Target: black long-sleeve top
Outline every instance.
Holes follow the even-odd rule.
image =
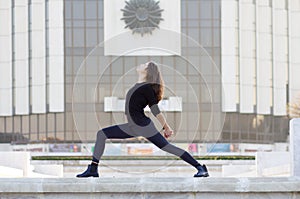
[[[148,105],[149,106],[151,111],[154,116],[158,115],[160,112],[160,110],[157,104],[158,104],[158,99],[157,101],[156,95],[153,89],[149,83],[143,82],[141,83],[136,83],[128,92],[126,96],[125,103],[125,113],[129,122],[133,122],[136,124],[143,126],[148,125],[151,121],[149,117],[146,116],[144,112],[144,108]]]

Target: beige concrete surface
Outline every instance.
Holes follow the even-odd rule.
[[[224,199],[229,198],[276,198],[291,198],[295,199],[300,197],[300,178],[89,178],[85,179],[71,178],[51,178],[47,179],[27,178],[17,178],[15,179],[0,179],[0,198],[52,198],[62,199],[66,198],[153,198],[211,198],[216,199],[220,198]]]

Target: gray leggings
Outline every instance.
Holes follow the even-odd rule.
[[[154,126],[153,124],[147,126],[143,129],[134,125],[128,123],[123,124],[111,126],[98,131],[97,138],[94,150],[93,157],[99,160],[103,154],[105,146],[106,139],[123,139],[135,137],[142,136],[164,151],[165,151],[179,157],[192,166],[196,167],[200,165],[188,152],[169,143]]]

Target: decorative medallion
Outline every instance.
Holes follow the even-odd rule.
[[[124,9],[120,10],[123,11],[123,18],[120,20],[124,20],[126,25],[125,28],[128,28],[132,30],[134,35],[134,33],[138,33],[142,36],[148,33],[152,34],[152,31],[159,27],[159,23],[164,19],[160,16],[163,14],[161,14],[164,10],[159,8],[159,1],[151,0],[128,0],[130,1],[125,1],[126,5]]]

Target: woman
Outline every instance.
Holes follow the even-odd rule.
[[[161,149],[177,156],[194,167],[199,171],[193,177],[208,177],[209,175],[206,166],[199,163],[187,152],[169,143],[166,139],[172,135],[173,131],[166,121],[157,104],[162,99],[163,93],[163,81],[158,66],[153,62],[148,62],[137,67],[136,70],[138,74],[138,82],[127,92],[125,103],[125,113],[127,117],[128,123],[108,127],[98,131],[92,161],[85,172],[76,176],[79,177],[99,177],[98,170],[98,164],[104,150],[106,139],[125,139],[140,136],[144,137]],[[151,119],[144,114],[144,108],[148,105],[152,113],[162,125],[164,137],[161,134],[156,128]]]

